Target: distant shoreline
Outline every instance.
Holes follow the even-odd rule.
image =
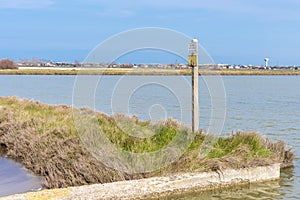
[[[44,67],[21,67],[18,69],[4,70],[0,70],[0,75],[191,75],[191,69],[165,69],[143,68],[76,68]],[[300,70],[262,70],[240,69],[234,69],[212,70],[204,69],[203,71],[200,67],[199,72],[200,75],[213,75],[232,76],[255,75],[300,75]]]

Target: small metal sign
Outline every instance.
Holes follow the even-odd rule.
[[[197,39],[193,39],[189,45],[189,46],[188,50],[189,54],[194,55],[198,54],[198,40]]]

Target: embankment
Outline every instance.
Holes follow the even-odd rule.
[[[21,67],[18,69],[0,70],[0,74],[5,75],[163,75],[161,76],[168,75],[191,75],[191,69],[163,69],[147,68],[143,69],[137,68],[70,68],[48,67]],[[200,69],[199,68],[199,75],[220,75],[224,76],[231,75],[229,76],[242,75],[300,75],[300,70],[262,70],[240,69],[214,70]]]
[[[194,140],[182,156],[170,165],[155,172],[130,174],[110,168],[104,165],[91,154],[82,143],[74,124],[72,108],[67,106],[52,106],[33,101],[13,97],[9,98],[0,98],[0,151],[1,155],[17,161],[37,175],[44,177],[44,187],[49,188],[61,188],[94,184],[131,180],[182,173],[207,172],[221,172],[225,170],[258,167],[280,163],[282,167],[292,166],[294,154],[290,149],[286,149],[284,142],[273,142],[264,139],[256,133],[237,133],[227,138],[219,138],[213,148],[205,157],[199,158],[198,156],[202,143],[207,136],[200,131],[195,136]],[[170,119],[154,125],[147,121],[139,121],[136,117],[120,116],[108,116],[99,112],[95,112],[95,119],[109,140],[120,148],[130,152],[150,152],[159,150],[170,143],[174,138],[181,135],[185,137],[191,134],[190,130]],[[138,138],[127,134],[116,124],[116,117],[122,117],[130,129],[133,123],[148,127],[157,132],[150,138]],[[89,113],[93,111],[86,109]]]

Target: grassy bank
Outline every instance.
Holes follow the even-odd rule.
[[[50,188],[59,188],[69,186],[74,186],[97,183],[104,183],[123,180],[127,180],[181,172],[221,170],[228,168],[238,168],[252,166],[259,166],[279,162],[284,166],[288,166],[292,164],[293,154],[290,150],[286,150],[284,142],[273,143],[264,139],[259,135],[255,133],[237,133],[228,138],[218,138],[217,142],[214,147],[205,157],[199,158],[198,156],[202,143],[207,136],[200,131],[196,134],[195,139],[189,147],[181,157],[170,165],[162,169],[151,173],[127,174],[123,172],[115,170],[105,166],[92,156],[82,143],[74,124],[72,108],[65,106],[52,106],[31,101],[14,98],[0,98],[0,152],[1,154],[21,163],[36,174],[45,177],[44,186]],[[188,128],[182,127],[173,120],[151,125],[150,122],[142,122],[135,117],[121,116],[108,116],[99,112],[95,114],[95,119],[106,135],[108,139],[122,149],[131,152],[152,152],[160,149],[170,143],[177,136],[185,136],[191,134]],[[121,118],[126,121],[129,129],[132,124],[151,127],[156,134],[148,138],[139,138],[126,134],[116,123],[116,118]]]
[[[60,68],[62,69],[57,68],[49,69],[38,68],[34,69],[30,68],[27,69],[24,68],[20,69],[0,70],[0,74],[5,75],[75,75],[79,74],[84,75],[191,75],[191,69],[129,69],[125,68],[123,69],[119,68],[99,69],[92,69]],[[199,75],[223,75],[225,76],[230,75],[234,76],[235,75],[300,75],[300,70],[232,70],[202,70],[200,67]]]
[[[220,70],[220,74],[223,75],[233,75],[231,76],[238,75],[300,75],[300,70],[251,70],[245,69],[247,70],[241,69],[234,70],[236,69],[232,70]]]

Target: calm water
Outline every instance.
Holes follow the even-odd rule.
[[[242,187],[198,194],[191,194],[175,197],[179,199],[248,199],[300,199],[300,180],[299,176],[300,168],[300,100],[300,76],[227,76],[222,77],[226,93],[227,110],[225,123],[223,128],[222,135],[227,135],[234,131],[241,130],[258,132],[265,136],[274,140],[285,140],[293,149],[296,154],[295,165],[294,169],[286,170],[282,172],[282,177],[279,181],[266,183],[254,184]],[[120,81],[123,76],[105,76],[99,82],[95,91],[95,108],[109,114],[116,111],[122,110],[124,108],[117,108],[120,102],[126,101],[128,105],[127,112],[138,116],[143,119],[149,119],[156,120],[167,116],[181,119],[181,110],[190,111],[191,109],[190,105],[180,105],[177,96],[184,96],[186,101],[190,101],[190,89],[176,81],[176,77],[172,77],[174,85],[179,88],[175,92],[158,84],[146,84],[131,92],[130,98],[120,99],[120,96],[116,95],[115,90],[122,96],[124,85]],[[75,76],[0,76],[0,96],[16,96],[24,98],[38,100],[45,103],[56,104],[72,104],[73,84],[74,86]],[[200,96],[199,100],[200,104],[200,128],[206,131],[209,126],[212,107],[208,90],[202,78],[200,78]],[[143,77],[131,76],[130,79],[135,80],[143,79]],[[171,77],[154,77],[154,79],[167,79]],[[6,174],[0,173],[0,180],[4,179]],[[190,123],[190,118],[184,118],[183,121]],[[190,77],[183,77],[190,84]],[[0,191],[7,186],[0,185]],[[112,98],[116,103],[112,105]]]
[[[0,157],[0,197],[14,194],[19,193],[34,191],[41,189],[41,179],[37,177],[34,176],[20,165],[14,162]]]

